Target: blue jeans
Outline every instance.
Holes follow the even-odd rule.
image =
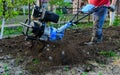
[[[94,34],[97,39],[102,39],[102,34],[103,36],[102,29],[103,25],[108,11],[108,9],[104,7],[100,8],[94,13],[94,25],[93,29],[94,27],[93,32]]]

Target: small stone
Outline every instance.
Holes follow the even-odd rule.
[[[88,55],[91,53],[87,52],[87,56]]]
[[[49,55],[49,60],[53,61],[52,60],[54,59],[50,56]]]
[[[0,68],[0,74],[4,73],[4,69],[2,68]]]
[[[73,70],[71,70],[71,74],[74,75],[75,75],[75,71]],[[68,68],[68,70],[69,70],[69,69]]]
[[[87,61],[88,63],[94,66],[99,66],[99,64],[95,61]]]
[[[47,47],[50,47],[49,43],[48,45],[47,43]]]
[[[27,41],[25,44],[25,46],[31,46],[31,42]]]
[[[4,60],[4,58],[6,57],[2,56],[1,55],[0,60]]]
[[[4,52],[2,51],[4,50],[0,49],[0,53]]]
[[[50,51],[50,49],[48,48],[45,50]]]
[[[90,66],[89,66],[83,71],[88,72],[92,70]]]
[[[112,40],[111,36],[110,38],[109,36],[109,40]]]
[[[8,59],[12,59],[13,57],[10,55],[6,55],[7,60]]]
[[[75,68],[76,71],[82,73],[83,71],[83,69],[81,68]]]
[[[57,46],[53,45],[54,48]]]
[[[64,53],[66,52],[62,51],[62,55],[66,54]]]
[[[15,60],[13,59],[12,60],[11,59],[9,63],[11,66],[15,66]]]
[[[15,75],[22,75],[23,74],[22,71],[17,71],[16,70]]]
[[[86,75],[99,75],[97,73],[93,72],[88,72],[88,74]]]

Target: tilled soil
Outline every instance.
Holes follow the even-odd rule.
[[[60,68],[56,66],[62,66],[67,65],[71,66],[84,65],[88,65],[88,61],[95,61],[98,63],[107,64],[111,61],[107,61],[107,58],[112,56],[113,55],[109,53],[112,52],[116,52],[114,53],[120,52],[120,27],[108,27],[110,28],[103,29],[103,42],[101,43],[96,44],[92,45],[85,45],[84,42],[90,41],[92,29],[88,28],[89,29],[85,29],[67,30],[65,33],[65,35],[63,39],[58,41],[52,42],[45,42],[37,40],[30,41],[26,41],[24,36],[19,36],[12,38],[9,37],[4,39],[0,40],[0,50],[2,50],[2,52],[0,52],[0,56],[7,55],[11,55],[16,59],[16,63],[19,65],[23,63],[26,68],[26,70],[29,70],[32,74],[33,75],[39,75],[45,72],[52,70],[54,70]],[[105,54],[105,52],[108,52],[108,54]]]

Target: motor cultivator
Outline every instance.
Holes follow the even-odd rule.
[[[107,8],[111,10],[113,10],[112,8],[105,6],[96,7],[91,5],[89,6],[92,6],[88,8],[89,5],[88,5],[84,7],[83,8],[83,9],[78,11],[72,18],[72,19],[65,24],[58,28],[48,26],[47,23],[48,22],[52,22],[57,23],[59,19],[59,15],[56,14],[52,12],[45,10],[45,8],[37,7],[39,6],[34,5],[34,7],[32,11],[31,17],[33,21],[29,24],[29,25],[25,23],[21,23],[22,26],[23,24],[24,28],[25,28],[29,29],[23,32],[26,37],[26,39],[28,39],[33,40],[38,39],[42,41],[54,41],[62,39],[64,35],[65,30],[70,27],[74,25],[78,24],[78,22],[91,14],[97,11],[98,10],[100,9],[98,8]],[[84,16],[83,16],[75,21],[74,20],[78,15],[80,13],[84,13]],[[30,30],[30,34],[29,32]]]

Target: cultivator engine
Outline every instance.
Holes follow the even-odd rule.
[[[54,41],[62,39],[64,35],[65,30],[71,26],[78,23],[78,22],[91,14],[98,10],[100,9],[98,8],[106,8],[106,7],[106,6],[102,6],[98,7],[91,6],[88,10],[88,7],[86,11],[86,7],[85,7],[81,10],[76,13],[71,20],[64,25],[59,28],[57,28],[51,27],[46,25],[47,22],[52,22],[57,23],[59,19],[59,16],[56,14],[52,12],[45,10],[45,8],[41,8],[35,5],[34,4],[34,8],[33,8],[31,17],[33,21],[29,24],[29,25],[25,23],[22,23],[20,24],[28,28],[29,30],[25,32],[24,31],[24,35],[28,38],[26,39],[32,39],[30,40],[37,39],[45,41]],[[73,20],[78,16],[78,14],[81,12],[86,14],[80,18],[76,21]],[[109,8],[112,10],[114,10],[108,7],[107,8]],[[29,33],[29,35],[27,34],[25,33]],[[28,32],[31,31],[30,33]],[[32,35],[31,33],[32,31]]]
[[[46,23],[48,22],[52,22],[57,23],[59,19],[59,16],[56,14],[52,12],[48,11],[45,10],[45,8],[41,8],[35,5],[34,6],[34,7],[32,11],[31,18],[33,21],[29,24],[31,25],[29,25],[25,23],[22,23],[20,24],[28,28],[29,28],[29,31],[28,30],[27,33],[29,32],[30,31],[34,34],[32,36],[30,35],[25,34],[26,32],[23,32],[25,33],[23,34],[27,37],[27,39],[35,39],[39,38],[41,40],[48,40],[48,39],[50,35],[50,27],[47,27]]]

